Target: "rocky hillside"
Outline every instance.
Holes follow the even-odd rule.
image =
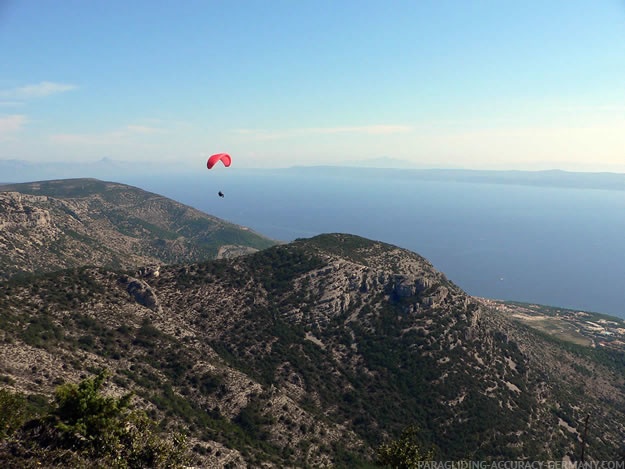
[[[361,467],[374,463],[376,447],[412,425],[420,427],[420,444],[434,448],[439,459],[507,460],[517,458],[556,460],[579,458],[585,418],[590,415],[585,460],[616,459],[625,439],[625,391],[622,353],[562,343],[511,319],[503,312],[468,296],[417,253],[350,235],[335,234],[300,240],[236,258],[161,268],[158,277],[144,270],[130,274],[102,268],[84,268],[0,282],[0,381],[5,389],[47,397],[59,383],[78,380],[105,367],[112,373],[108,391],[134,390],[137,405],[187,431],[197,467],[299,467],[316,466]]]
[[[0,280],[21,272],[41,272],[84,265],[107,266],[115,268],[134,268],[139,265],[192,262],[219,257],[230,257],[268,247],[276,243],[241,226],[229,223],[161,196],[126,185],[90,179],[72,179],[0,186]]]

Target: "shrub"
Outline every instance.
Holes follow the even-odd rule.
[[[165,440],[158,431],[158,424],[150,419],[144,412],[130,409],[131,393],[120,397],[105,396],[100,393],[107,375],[103,371],[94,377],[85,379],[78,384],[68,383],[57,388],[51,409],[45,416],[24,423],[18,431],[14,428],[25,421],[21,414],[14,412],[4,412],[4,407],[10,405],[17,410],[23,407],[15,405],[16,398],[0,392],[0,410],[2,414],[2,431],[14,433],[14,439],[0,447],[0,458],[12,467],[25,467],[36,466],[40,460],[45,460],[49,467],[86,467],[90,466],[120,468],[170,468],[181,467],[188,461],[184,435],[176,434]]]
[[[28,409],[26,400],[22,395],[13,393],[4,389],[0,389],[0,439],[3,439],[13,434],[17,429],[21,427],[28,417]]]
[[[418,430],[414,425],[404,430],[400,438],[379,446],[377,455],[379,465],[388,466],[399,469],[409,469],[419,467],[418,463],[426,461],[432,461],[434,456],[433,449],[425,450],[420,444],[418,438]]]

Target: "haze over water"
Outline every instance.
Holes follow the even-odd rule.
[[[380,178],[372,171],[356,175],[288,170],[231,170],[210,174],[201,173],[196,176],[147,177],[124,181],[172,198],[213,215],[251,228],[270,237],[286,241],[328,232],[345,232],[394,244],[423,255],[454,282],[472,295],[509,300],[523,301],[607,313],[625,318],[625,191],[539,187],[513,185],[413,180],[409,178]],[[222,200],[216,195],[222,189],[226,196]]]

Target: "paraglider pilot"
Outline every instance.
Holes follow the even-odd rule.
[[[221,161],[225,167],[229,167],[231,163],[231,158],[229,154],[225,153],[218,153],[209,157],[207,163],[207,167],[210,171],[217,163]],[[224,194],[221,190],[217,193],[220,198],[224,198]]]

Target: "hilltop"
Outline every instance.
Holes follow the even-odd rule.
[[[122,269],[140,266],[192,262],[221,257],[230,257],[268,247],[277,243],[240,225],[232,224],[156,194],[127,185],[93,179],[66,179],[17,184],[0,185],[0,280],[22,272],[42,272],[85,265],[106,266]]]
[[[398,247],[346,234],[326,234],[237,257],[161,268],[158,277],[144,271],[131,273],[102,268],[82,268],[0,282],[0,319],[3,333],[0,356],[12,358],[2,363],[2,379],[7,389],[49,397],[56,384],[79,379],[103,368],[113,371],[111,391],[133,390],[140,404],[175,427],[180,425],[189,432],[197,464],[204,467],[362,466],[373,463],[377,446],[411,425],[419,426],[421,444],[434,447],[439,459],[574,459],[578,457],[584,419],[590,414],[587,460],[615,459],[625,437],[625,389],[622,353],[561,343],[518,322],[504,311],[468,296],[421,256]]]

